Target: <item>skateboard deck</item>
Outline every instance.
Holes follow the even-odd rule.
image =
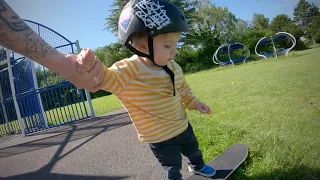
[[[247,157],[249,151],[247,146],[243,144],[235,144],[231,146],[221,154],[210,162],[207,164],[212,167],[216,170],[216,174],[214,176],[210,177],[205,177],[201,175],[194,174],[187,178],[186,180],[206,180],[210,179],[221,180],[225,180],[243,163]]]

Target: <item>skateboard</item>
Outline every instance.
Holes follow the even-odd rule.
[[[212,167],[216,170],[216,174],[214,176],[210,177],[205,177],[201,175],[194,174],[187,178],[186,180],[207,180],[211,179],[220,180],[225,180],[243,163],[247,157],[249,151],[247,146],[243,144],[235,144],[231,146],[221,154],[210,162],[207,164]]]

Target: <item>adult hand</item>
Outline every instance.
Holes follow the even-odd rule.
[[[83,61],[87,58],[92,58],[90,53],[89,56],[78,57],[80,56],[78,55],[70,54],[66,54],[64,58],[65,63],[69,64],[70,70],[64,74],[61,75],[64,77],[77,87],[77,88],[82,89],[86,89],[90,91],[91,92],[95,92],[99,90],[100,90],[102,83],[103,83],[104,67],[100,60],[96,58],[92,62],[90,61],[93,65],[90,69],[89,71],[85,71],[86,66],[79,65],[79,60]]]

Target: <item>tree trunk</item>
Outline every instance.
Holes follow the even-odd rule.
[[[312,39],[313,45],[316,45],[316,41],[312,36]]]

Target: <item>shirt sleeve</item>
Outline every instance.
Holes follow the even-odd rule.
[[[124,60],[115,63],[110,67],[108,68],[104,66],[104,79],[103,84],[101,88],[103,90],[110,92],[115,95],[121,93],[128,85],[131,79],[136,75],[138,71],[138,67],[135,63]]]
[[[182,74],[182,82],[180,87],[178,87],[178,91],[179,91],[181,96],[182,102],[189,110],[192,110],[200,101],[193,93],[190,87],[185,79],[183,72],[181,68],[178,64],[176,64],[178,72],[181,71],[180,73]]]

